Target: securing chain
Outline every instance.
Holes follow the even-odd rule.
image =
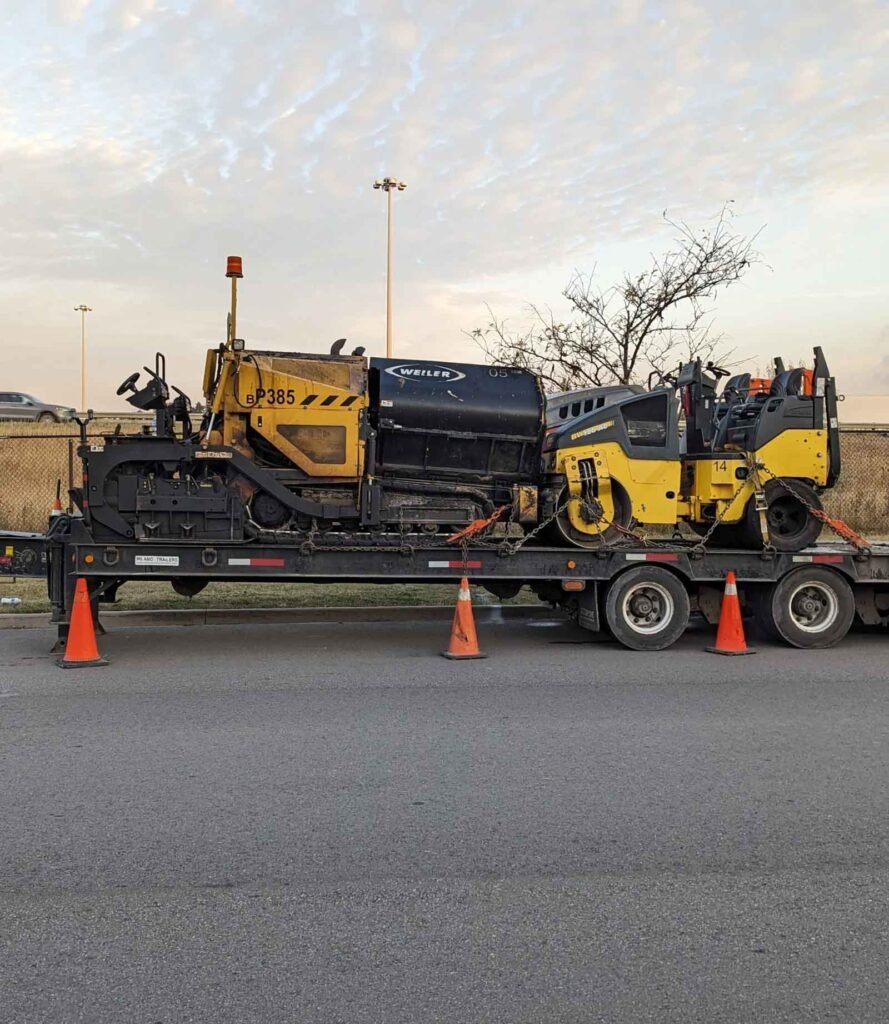
[[[501,557],[511,556],[519,551],[522,547],[555,521],[567,508],[571,500],[570,496],[547,518],[543,520],[521,538],[516,541],[503,540],[498,546],[497,551]]]
[[[605,516],[598,502],[594,505],[585,496],[575,499],[569,496],[564,502],[557,506],[553,513],[517,541],[502,541],[498,547],[498,555],[505,557],[514,555],[526,544],[554,522],[565,512],[573,500],[580,500],[584,512],[588,521],[600,528],[596,535],[601,549],[610,548],[616,545],[605,536],[605,530],[611,528],[623,537],[646,546],[657,546],[657,542],[653,542],[642,534],[629,529]]]
[[[761,463],[757,463],[756,468],[772,479],[799,501],[812,517],[826,525],[840,538],[853,546],[862,557],[869,557],[871,553],[871,543],[842,520],[831,516],[822,509],[816,506],[797,490],[793,481],[779,476],[774,473]]]
[[[706,553],[706,546],[719,526],[723,524],[728,513],[747,484],[747,479],[744,479],[739,485],[720,515],[716,516],[707,530],[700,538],[691,550],[694,555],[702,555]]]

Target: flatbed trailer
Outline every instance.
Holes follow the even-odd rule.
[[[717,622],[727,573],[734,572],[743,607],[767,632],[800,648],[828,647],[843,639],[855,618],[868,625],[889,625],[889,544],[876,544],[862,551],[844,544],[819,544],[798,554],[704,547],[693,541],[634,542],[606,545],[587,550],[491,542],[457,547],[420,535],[390,537],[372,545],[349,543],[349,537],[321,533],[312,543],[204,543],[167,542],[97,543],[80,517],[63,514],[52,520],[47,534],[0,532],[0,576],[45,577],[59,641],[65,641],[77,578],[86,580],[96,621],[100,603],[112,601],[120,585],[130,580],[174,581],[180,592],[198,592],[204,582],[282,582],[445,583],[465,577],[503,598],[527,584],[544,602],[561,607],[586,630],[607,629],[619,643],[636,650],[663,650],[683,634],[691,614],[699,613],[709,622]]]

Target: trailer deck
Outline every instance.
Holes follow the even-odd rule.
[[[814,581],[844,581],[854,598],[854,612],[869,625],[889,622],[889,544],[876,544],[863,553],[845,544],[822,543],[797,554],[733,549],[702,548],[692,540],[605,545],[591,551],[526,544],[515,551],[501,542],[457,547],[416,534],[363,547],[333,533],[323,535],[311,544],[259,543],[221,544],[170,542],[96,543],[80,518],[62,514],[53,520],[47,535],[0,532],[0,576],[47,577],[53,622],[64,640],[77,578],[85,578],[95,605],[111,598],[122,583],[135,580],[186,581],[300,582],[441,583],[465,577],[503,596],[527,583],[543,601],[563,606],[588,629],[599,629],[604,610],[602,601],[614,582],[632,570],[650,599],[664,581],[677,580],[688,594],[688,608],[716,622],[726,575],[732,571],[750,609],[803,567],[816,570]],[[788,640],[798,646],[823,646],[824,635],[814,629],[807,644],[805,635]],[[640,645],[618,636],[626,645],[655,650],[663,637]]]

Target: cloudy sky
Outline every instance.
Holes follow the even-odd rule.
[[[572,269],[596,266],[603,285],[670,244],[662,211],[698,224],[731,198],[741,231],[766,226],[759,243],[767,262],[718,303],[718,323],[740,355],[762,363],[775,351],[798,357],[823,343],[848,394],[889,394],[889,306],[886,283],[888,7],[872,0],[701,2],[415,0],[0,0],[0,257],[6,349],[2,385],[74,404],[79,393],[79,302],[90,304],[90,404],[114,408],[113,386],[162,347],[173,380],[197,397],[204,348],[221,340],[227,303],[226,254],[245,259],[238,332],[254,347],[324,349],[340,335],[378,355],[385,347],[385,197],[371,189],[373,178],[390,173],[409,183],[396,200],[396,351],[414,357],[475,358],[464,332],[486,321],[485,303],[519,323],[526,302],[554,305]]]

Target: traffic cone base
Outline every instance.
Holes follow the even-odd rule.
[[[77,581],[64,655],[56,663],[60,668],[102,667],[108,664],[107,660],[102,658],[98,650],[91,606],[85,579],[81,577]]]
[[[749,655],[757,653],[755,649],[748,647],[742,650],[724,650],[714,646],[707,646],[704,650],[709,653],[719,654],[725,656],[738,656]]]
[[[85,667],[101,667],[106,666],[110,663],[105,659],[99,656],[99,658],[87,661],[76,660],[74,661],[68,661],[63,658],[56,661],[57,666],[64,669],[71,669]]]
[[[726,579],[715,645],[704,648],[708,652],[728,656],[750,655],[757,652],[747,646],[744,633],[735,574],[732,570],[726,574]]]
[[[451,660],[466,660],[481,659],[486,657],[479,649],[472,608],[468,579],[463,577],[460,583],[460,589],[458,594],[448,650],[442,653],[442,656]]]

